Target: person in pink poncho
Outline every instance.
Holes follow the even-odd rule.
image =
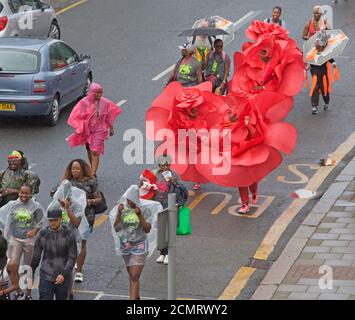
[[[99,164],[101,154],[104,154],[104,141],[110,136],[114,135],[113,123],[122,110],[114,103],[103,97],[103,89],[98,83],[92,83],[89,89],[88,95],[84,98],[75,106],[70,115],[68,121],[69,125],[74,128],[74,133],[67,138],[70,147],[74,147],[82,145],[86,145],[88,156],[91,166],[93,175],[96,175]]]

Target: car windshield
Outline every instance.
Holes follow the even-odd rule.
[[[39,64],[39,54],[33,51],[16,50],[4,49],[0,49],[0,72],[28,73],[32,73],[37,72]]]

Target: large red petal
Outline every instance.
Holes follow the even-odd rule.
[[[264,143],[275,148],[276,149],[281,151],[289,155],[291,154],[295,147],[297,139],[297,131],[291,124],[283,122],[285,123],[274,123],[270,125],[266,126],[266,129],[264,129],[265,136]]]

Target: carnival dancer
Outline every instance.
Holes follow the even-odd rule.
[[[166,84],[167,85],[174,81],[178,81],[182,86],[186,87],[190,87],[195,86],[203,82],[202,70],[202,66],[200,62],[194,57],[194,53],[195,47],[190,43],[186,43],[178,48],[182,51],[181,52],[182,58],[176,63],[175,67]]]
[[[140,279],[147,257],[154,251],[156,244],[156,223],[158,213],[162,211],[162,207],[158,202],[141,199],[139,197],[139,187],[133,184],[124,194],[110,213],[110,220],[112,228],[112,232],[115,242],[116,253],[122,257],[126,266],[129,277],[130,285],[129,292],[131,300],[139,300],[140,296],[139,292],[140,288]]]
[[[336,63],[334,59],[331,59],[319,66],[318,65],[310,64],[310,70],[312,77],[312,85],[310,93],[311,98],[312,110],[312,114],[318,114],[319,96],[321,92],[324,103],[324,111],[329,111],[330,95],[332,91],[332,87],[331,86],[334,81],[334,77],[337,81],[339,78],[339,72]],[[321,54],[326,48],[330,37],[324,29],[316,34],[317,39],[315,44],[316,54]],[[334,75],[333,77],[332,66],[334,71]]]
[[[313,7],[313,18],[306,23],[303,31],[302,38],[305,40],[309,40],[316,32],[329,29],[329,25],[327,19],[323,17],[323,11],[321,7],[322,6],[317,5]]]
[[[18,272],[22,256],[24,266],[30,267],[33,254],[34,240],[36,236],[43,224],[44,215],[44,210],[38,202],[31,198],[32,194],[32,187],[28,185],[22,185],[19,193],[19,197],[16,201],[11,201],[6,205],[0,209],[0,218],[6,219],[4,231],[4,237],[8,240],[9,248],[9,258],[11,263],[15,264],[16,268],[15,270],[17,279],[19,277]],[[24,298],[24,293],[18,288],[15,298],[15,300],[23,298],[26,300],[32,300],[31,291],[32,288],[27,287],[27,295]]]
[[[15,150],[8,155],[8,168],[0,172],[0,207],[7,204],[10,201],[18,199],[19,192],[21,185],[26,184],[30,186],[33,194],[37,194],[39,191],[40,180],[37,174],[31,171],[25,169],[26,165],[24,161],[23,154],[22,152]]]
[[[104,141],[110,136],[114,135],[113,125],[116,118],[121,113],[121,109],[114,103],[103,97],[103,89],[98,83],[91,83],[87,97],[83,98],[74,108],[69,117],[68,124],[74,129],[74,133],[67,138],[70,147],[85,145],[92,170],[93,175],[96,175],[99,165],[100,159],[100,155],[104,154]]]
[[[271,18],[267,18],[263,21],[265,22],[275,24],[280,26],[286,29],[286,25],[285,21],[280,19],[282,11],[282,8],[279,6],[275,6],[272,11],[272,16]]]

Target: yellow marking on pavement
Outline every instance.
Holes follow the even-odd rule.
[[[195,196],[196,192],[191,190],[189,190],[189,197],[191,197]]]
[[[62,9],[55,13],[58,15],[59,15],[76,7],[87,2],[87,0],[81,0],[77,2],[66,7]]]
[[[211,212],[212,215],[218,215],[231,200],[232,199],[232,195],[228,193],[218,192],[206,192],[197,196],[188,206],[190,208],[191,212],[203,199],[209,195],[222,195],[225,197],[224,198]]]
[[[304,174],[298,170],[298,167],[308,167],[311,169],[316,170],[320,168],[320,165],[312,164],[292,164],[288,166],[289,171],[290,171],[301,179],[294,181],[290,180],[286,180],[286,177],[284,176],[278,176],[277,179],[280,183],[281,182],[289,184],[303,184],[308,182],[309,180],[309,178]]]
[[[295,199],[276,221],[264,238],[254,256],[255,259],[265,260],[269,257],[278,241],[289,224],[309,200],[305,199]],[[223,293],[219,298],[220,299],[229,297],[224,293],[234,292],[238,294],[229,295],[238,298],[241,291],[246,285],[253,273],[253,272],[244,269],[250,267],[241,267],[236,274]],[[336,166],[332,167],[322,167],[316,172],[305,188],[312,191],[316,191]],[[338,163],[348,152],[350,152],[355,145],[355,130],[344,143],[342,143],[330,157]]]
[[[256,270],[255,268],[247,267],[243,267],[238,270],[238,271],[225,289],[221,296],[219,296],[218,300],[235,300],[240,294],[242,290],[245,286],[247,282]]]
[[[94,228],[96,228],[100,226],[102,224],[108,219],[108,215],[105,214],[101,216],[95,221]]]
[[[240,207],[241,202],[239,198],[239,205],[233,206],[228,209],[228,212],[230,215],[237,216],[244,218],[255,219],[259,217],[270,205],[275,198],[274,196],[260,195],[258,196],[260,202],[260,198],[265,198],[265,199],[261,205],[250,205],[251,208],[257,208],[257,210],[252,214],[251,215],[247,214],[247,215],[238,213],[238,210]]]

